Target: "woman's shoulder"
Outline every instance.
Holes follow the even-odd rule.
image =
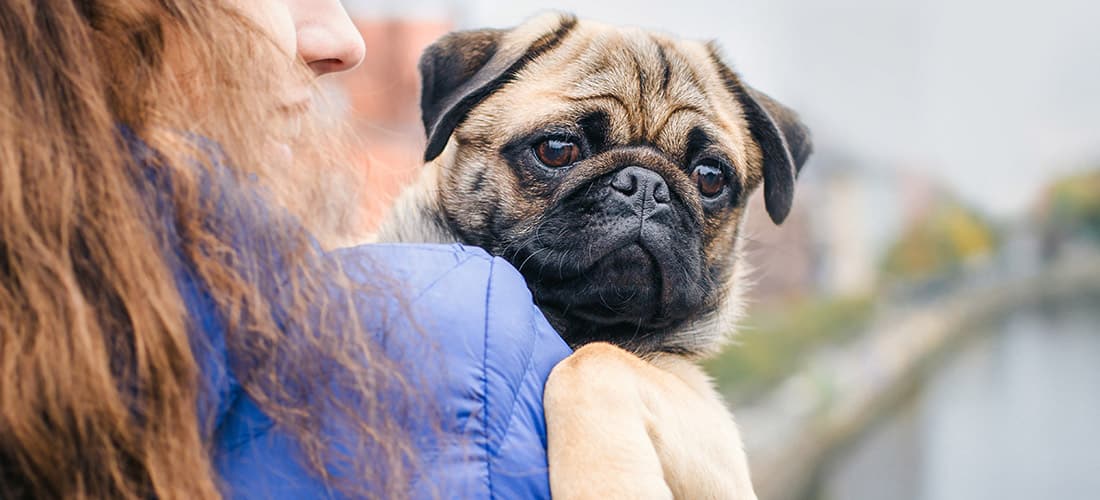
[[[416,446],[417,459],[423,469],[409,491],[412,498],[549,498],[549,490],[542,392],[549,371],[571,352],[534,305],[522,277],[509,263],[472,247],[430,245],[368,245],[329,252],[354,284],[365,284],[366,293],[355,299],[359,313],[375,320],[387,320],[385,347],[399,352],[399,364],[408,366],[419,392],[415,397],[427,397],[440,414],[438,421],[419,415],[406,421]],[[248,396],[238,399],[221,429],[217,465],[233,498],[295,498],[311,495],[325,489],[292,459],[298,453],[285,434],[269,423]],[[288,481],[273,481],[276,477],[293,479]]]
[[[523,278],[511,264],[478,248],[459,245],[397,244],[369,244],[333,252],[352,281],[382,288],[371,297],[376,309],[381,307],[393,312],[391,330],[415,330],[411,336],[401,335],[405,340],[422,336],[426,342],[451,358],[450,362],[466,361],[472,366],[487,364],[487,384],[513,386],[516,379],[534,370],[548,369],[571,352],[536,306]],[[409,318],[409,326],[400,318]]]
[[[469,484],[470,475],[462,473],[472,464],[463,465],[461,455],[474,456],[495,498],[537,498],[546,496],[546,441],[542,397],[544,383],[552,368],[571,351],[537,308],[521,274],[506,261],[477,248],[455,245],[372,244],[335,251],[347,273],[357,282],[379,276],[398,284],[396,301],[401,302],[402,312],[413,319],[412,332],[402,333],[399,338],[420,338],[435,348],[431,356],[445,374],[428,389],[444,408],[444,431],[462,439],[475,438],[476,447],[454,455],[454,450],[437,450],[432,473],[453,477],[456,484]]]
[[[522,277],[511,264],[478,248],[460,245],[414,244],[370,244],[336,250],[330,254],[338,260],[340,266],[356,284],[367,284],[367,289],[374,287],[373,300],[403,307],[415,320],[418,327],[430,330],[441,328],[452,331],[459,329],[502,336],[498,340],[503,341],[508,335],[531,335],[533,330],[549,330],[549,328],[532,328],[532,321],[542,318]]]

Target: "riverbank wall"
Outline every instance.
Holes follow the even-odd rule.
[[[994,268],[983,269],[937,299],[916,305],[885,307],[864,334],[844,345],[828,347],[814,354],[804,368],[784,381],[775,390],[749,405],[733,408],[751,460],[757,495],[763,500],[799,500],[805,497],[823,458],[857,437],[916,387],[925,373],[936,368],[936,361],[954,345],[982,330],[981,325],[1014,310],[1047,301],[1056,301],[1087,293],[1100,293],[1100,256],[1088,255],[1058,261],[1027,272]]]

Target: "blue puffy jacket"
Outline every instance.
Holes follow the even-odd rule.
[[[417,378],[428,386],[418,388],[441,408],[441,429],[424,422],[409,422],[422,472],[408,488],[413,498],[549,498],[545,425],[542,403],[543,385],[552,367],[571,352],[533,303],[523,278],[510,264],[479,249],[454,245],[369,245],[325,253],[353,282],[367,284],[381,273],[397,283],[401,309],[417,326],[405,321],[387,324],[385,342],[427,344],[407,346],[409,351],[430,350],[433,376]],[[274,424],[239,386],[227,359],[223,322],[208,294],[179,250],[179,237],[172,228],[172,208],[165,196],[171,181],[150,167],[142,184],[158,226],[167,230],[163,236],[182,296],[196,330],[196,356],[213,400],[200,400],[200,414],[212,409],[216,415],[213,449],[215,465],[229,498],[298,499],[337,497],[330,487],[307,473],[293,438]],[[251,246],[256,232],[266,225],[254,221],[256,210],[241,209],[240,200],[256,199],[234,184],[219,187],[218,210],[207,224],[220,224],[240,246]],[[398,307],[396,298],[376,297],[355,302],[364,318],[377,318]],[[154,155],[123,128],[138,160]],[[286,269],[270,269],[272,275],[286,274]],[[335,446],[340,446],[338,429],[333,437]]]
[[[355,271],[354,261],[366,261],[387,268],[391,275],[401,279],[419,330],[404,337],[412,340],[435,342],[447,376],[429,379],[439,383],[423,389],[443,403],[443,431],[454,439],[430,439],[432,443],[444,442],[449,449],[419,450],[426,463],[421,480],[428,483],[409,485],[415,496],[449,498],[549,498],[546,459],[546,441],[542,399],[543,385],[552,367],[570,351],[535,307],[521,275],[509,264],[478,249],[457,246],[403,245],[370,245],[336,252],[331,257],[343,260],[353,278],[363,279]],[[299,462],[293,440],[272,425],[248,396],[242,393],[231,377],[215,367],[214,372],[221,376],[217,441],[215,445],[216,466],[229,490],[229,498],[315,498],[331,496],[324,484],[309,476]],[[193,313],[204,317],[211,313],[194,309]],[[390,332],[391,338],[401,338],[400,332]]]

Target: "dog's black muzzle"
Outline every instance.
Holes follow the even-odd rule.
[[[686,207],[658,172],[638,166],[627,166],[594,181],[565,200],[548,215],[542,232],[556,235],[553,239],[539,238],[542,243],[517,255],[517,264],[529,282],[539,305],[549,313],[567,341],[575,345],[600,340],[624,344],[625,339],[641,339],[654,332],[666,331],[694,315],[703,307],[708,293],[702,256],[701,228],[692,220]],[[645,343],[659,343],[659,339],[647,339]]]

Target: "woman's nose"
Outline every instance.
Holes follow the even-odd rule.
[[[330,0],[325,2],[315,2],[313,11],[305,14],[297,27],[297,45],[299,55],[317,75],[349,70],[357,66],[363,59],[365,52],[364,42],[358,30],[338,0]],[[324,3],[323,7],[315,4]]]

